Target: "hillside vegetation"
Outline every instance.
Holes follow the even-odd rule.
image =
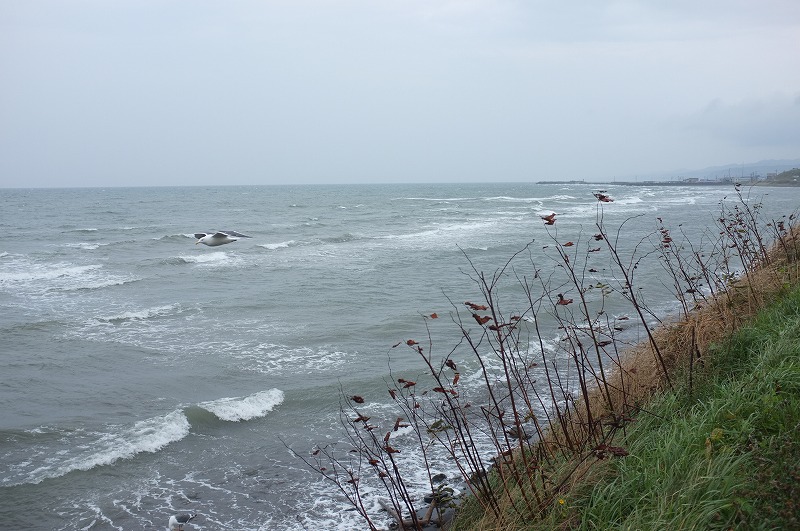
[[[395,347],[411,349],[425,363],[426,374],[394,374],[388,390],[401,416],[369,421],[360,395],[343,396],[342,423],[349,443],[343,447],[331,444],[314,450],[305,462],[337,487],[364,519],[366,529],[379,530],[387,512],[401,529],[502,530],[545,529],[705,529],[793,527],[796,523],[800,416],[800,368],[797,361],[800,332],[800,235],[793,213],[776,220],[762,218],[761,205],[737,189],[733,203],[722,203],[716,226],[703,233],[700,244],[688,241],[680,227],[673,232],[661,222],[635,245],[620,236],[625,225],[611,229],[603,223],[603,205],[614,200],[600,190],[594,235],[564,243],[553,228],[544,264],[523,250],[491,275],[473,268],[470,275],[481,297],[455,306],[451,316],[462,341],[440,360],[432,356],[433,339],[400,341]],[[680,314],[670,321],[658,317],[641,295],[636,269],[654,259],[662,271],[660,280],[679,304]],[[408,477],[395,454],[416,452],[426,471],[430,495],[423,500],[414,491],[419,481]],[[459,364],[468,354],[480,366],[482,393],[462,393]],[[384,487],[383,516],[374,514],[363,480],[378,478]],[[430,463],[443,452],[460,473],[460,479],[438,473]],[[510,280],[526,302],[505,313]],[[554,348],[545,348],[547,331],[557,328],[560,337]],[[557,213],[541,217],[546,227],[557,226]],[[625,315],[617,318],[606,311],[611,300]],[[601,260],[607,269],[602,282],[593,275]],[[419,447],[400,446],[409,430]],[[454,500],[454,487],[467,494]],[[494,449],[495,458],[487,459],[487,447]]]
[[[773,177],[768,178],[761,184],[773,186],[800,186],[800,169],[796,168],[794,169],[785,171],[780,173]]]

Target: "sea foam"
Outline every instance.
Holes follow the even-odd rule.
[[[168,445],[184,438],[190,432],[190,423],[181,410],[176,410],[164,415],[142,420],[129,427],[119,426],[109,426],[109,431],[97,434],[76,435],[77,439],[70,445],[80,450],[77,454],[63,459],[64,455],[71,454],[72,450],[58,451],[46,460],[45,464],[27,473],[22,482],[37,484],[47,479],[60,477],[74,471],[85,471],[96,467],[110,465],[121,459],[130,459],[143,452],[154,453]],[[7,478],[13,484],[17,484],[13,478]]]
[[[278,389],[270,389],[270,390],[259,392],[246,397],[237,397],[221,398],[213,401],[209,401],[198,404],[198,406],[212,413],[222,420],[236,422],[265,416],[284,400],[284,392]]]

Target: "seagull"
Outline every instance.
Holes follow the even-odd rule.
[[[183,530],[185,524],[187,524],[190,520],[194,519],[197,515],[195,512],[190,514],[184,514],[174,515],[170,517],[169,522],[169,529],[171,530],[175,529],[179,530]]]
[[[234,231],[221,230],[213,233],[195,233],[194,235],[197,240],[196,244],[202,243],[208,246],[218,246],[236,241],[240,238],[249,238],[251,237]]]

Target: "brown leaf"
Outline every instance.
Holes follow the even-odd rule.
[[[574,242],[570,241],[567,242],[562,245],[565,247],[569,247],[574,246]]]
[[[428,316],[432,319],[436,319],[438,318],[438,314],[437,313],[433,313]]]
[[[564,298],[563,294],[558,294],[558,299],[557,304],[560,305],[567,305],[572,303],[574,299],[568,299]]]
[[[593,236],[593,237],[595,241],[602,241],[604,238],[602,234],[597,234]]]
[[[445,365],[455,371],[456,370],[457,370],[456,364],[451,359],[447,359],[445,363]]]
[[[490,321],[492,317],[488,316],[484,316],[482,317],[474,313],[473,314],[472,313],[473,317],[478,323],[478,324],[483,325]]]
[[[614,200],[607,195],[606,195],[602,193],[594,193],[593,195],[601,202],[613,202]]]
[[[360,404],[364,403],[364,398],[360,396],[356,395],[355,395],[351,397],[351,400],[355,402]]]
[[[404,427],[402,428],[410,426],[408,424],[404,424],[403,421],[404,420],[402,417],[398,417],[396,420],[393,430],[393,431],[397,431],[399,428]]]
[[[419,343],[411,339],[410,339],[406,341],[406,344],[409,346],[417,345]]]
[[[554,225],[554,224],[556,220],[556,213],[552,213],[546,216],[541,216],[541,219],[545,221],[545,225]]]
[[[464,304],[474,311],[484,311],[488,309],[488,307],[484,305],[481,305],[475,304],[471,302],[465,302]]]
[[[458,382],[460,377],[460,373],[456,372],[453,379],[452,385],[456,386]]]

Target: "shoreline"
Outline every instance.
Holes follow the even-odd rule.
[[[723,344],[752,323],[756,317],[780,306],[787,295],[800,291],[800,250],[800,228],[793,227],[782,241],[777,241],[767,250],[773,262],[746,273],[726,290],[707,302],[696,306],[685,316],[657,327],[654,333],[658,343],[668,348],[668,375],[662,375],[654,360],[654,346],[646,341],[620,353],[619,365],[607,380],[622,390],[616,397],[623,402],[633,396],[638,404],[645,405],[630,421],[641,415],[645,423],[650,405],[666,393],[674,392],[668,376],[676,377],[688,369],[681,357],[688,351],[693,361],[703,368],[716,362],[713,345]],[[593,469],[602,477],[628,454],[617,440],[616,434],[602,445],[606,450],[601,457],[595,448],[586,455],[577,454],[565,462],[567,466],[582,471],[560,490],[550,506],[537,519],[526,524],[525,529],[571,528],[584,519],[580,506],[568,507],[565,500],[576,500],[601,482],[587,475]],[[443,529],[461,531],[498,528],[521,529],[510,515],[504,514],[500,519],[486,511],[476,515],[475,507],[465,508],[473,501],[470,494],[459,502],[454,519]],[[600,387],[590,390],[585,403],[599,417],[610,412]],[[563,434],[558,430],[545,432],[544,443],[558,445]],[[713,432],[706,441],[706,453],[721,446]],[[462,509],[473,514],[463,519]],[[619,448],[620,454],[612,453]],[[725,316],[734,317],[726,321]],[[596,459],[590,462],[592,454]]]

